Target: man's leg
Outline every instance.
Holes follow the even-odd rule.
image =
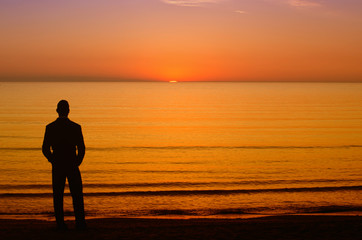
[[[52,171],[52,175],[53,195],[54,210],[56,221],[59,229],[60,228],[65,228],[64,218],[63,199],[66,176],[63,169],[58,169],[54,167],[53,167]]]
[[[77,228],[82,229],[86,228],[85,217],[84,208],[83,191],[81,175],[78,167],[75,167],[69,171],[68,174],[68,179],[70,190],[72,197],[76,223]]]

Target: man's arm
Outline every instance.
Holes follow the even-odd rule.
[[[85,147],[84,140],[81,128],[79,125],[79,131],[78,135],[77,148],[78,153],[77,154],[77,164],[78,166],[81,165],[82,162],[84,158],[85,154]]]
[[[43,143],[42,147],[42,151],[44,155],[51,164],[53,161],[53,155],[50,148],[51,148],[50,137],[49,131],[47,126],[46,128]]]

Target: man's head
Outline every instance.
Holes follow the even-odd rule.
[[[69,111],[69,104],[66,100],[62,100],[58,102],[57,106],[57,110],[56,110],[59,115],[59,117],[67,117],[69,113],[70,109]]]

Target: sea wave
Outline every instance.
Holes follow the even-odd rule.
[[[319,184],[323,183],[327,184],[358,183],[362,182],[362,178],[357,178],[355,179],[290,179],[286,180],[282,179],[268,180],[252,180],[230,181],[222,181],[200,182],[154,182],[148,183],[144,182],[124,183],[84,183],[83,187],[87,189],[98,189],[111,188],[115,189],[130,188],[153,188],[158,187],[162,188],[183,187],[198,187],[223,186],[236,186],[240,185],[257,186],[275,185],[282,184]],[[51,189],[53,185],[49,184],[0,184],[0,190],[21,190],[44,189]]]
[[[324,214],[333,213],[362,212],[362,205],[325,205],[313,206],[299,205],[297,206],[282,206],[262,207],[264,206],[256,207],[232,208],[218,208],[214,209],[212,208],[190,209],[157,209],[131,210],[122,210],[122,209],[110,212],[106,210],[105,211],[95,210],[89,210],[85,213],[87,217],[165,217],[169,216],[190,217],[226,217],[252,215],[297,214]],[[8,212],[6,211],[0,211],[0,216],[20,216],[24,217],[29,216],[35,216],[42,217],[40,216],[53,217],[53,211],[40,211],[35,212],[27,211]],[[73,211],[65,211],[64,216],[74,216]]]
[[[268,149],[332,149],[355,148],[362,148],[362,145],[338,145],[334,146],[329,146],[130,146],[108,147],[87,147],[87,150],[92,151],[107,151],[130,150],[201,150],[222,149],[261,149],[259,150]],[[15,151],[41,151],[41,147],[1,147],[0,150]]]
[[[362,205],[323,205],[321,206],[302,206],[266,207],[256,207],[234,208],[212,209],[199,209],[195,210],[191,209],[183,210],[185,209],[162,209],[152,210],[148,211],[148,215],[163,216],[171,215],[192,216],[210,216],[217,215],[215,216],[232,215],[259,214],[278,214],[282,213],[287,214],[297,214],[330,213],[353,212],[362,212]]]
[[[100,197],[105,196],[184,196],[207,195],[222,195],[245,194],[270,193],[287,193],[310,192],[326,192],[349,191],[362,191],[362,186],[349,186],[327,187],[311,187],[289,188],[281,188],[259,189],[244,189],[222,190],[176,190],[154,191],[131,191],[109,192],[87,192],[83,194],[86,196]],[[32,198],[39,197],[37,198],[51,197],[53,193],[1,193],[0,196],[2,198],[9,198],[13,197],[18,198]],[[65,193],[65,195],[70,195],[69,193]]]

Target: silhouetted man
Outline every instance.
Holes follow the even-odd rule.
[[[57,112],[59,116],[55,121],[47,125],[46,128],[42,149],[44,155],[52,165],[52,179],[53,191],[54,211],[58,229],[66,231],[67,227],[64,221],[63,198],[66,179],[68,179],[69,186],[72,197],[77,229],[85,229],[86,227],[84,211],[84,207],[82,183],[81,175],[78,167],[81,164],[85,154],[85,147],[82,133],[81,126],[68,119],[69,109],[68,101],[62,100],[57,104]]]

